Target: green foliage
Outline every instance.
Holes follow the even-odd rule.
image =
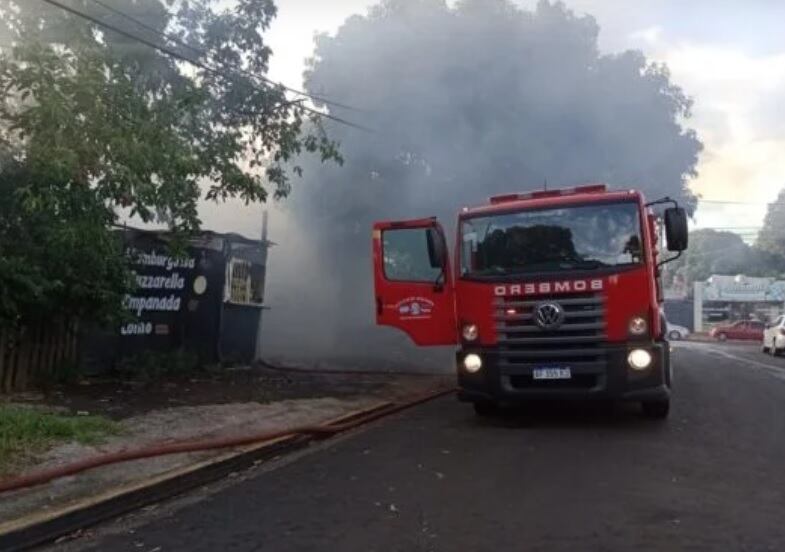
[[[199,228],[197,204],[202,199],[219,201],[235,197],[248,202],[266,201],[269,184],[277,197],[288,195],[291,174],[303,171],[289,162],[304,152],[317,152],[321,160],[341,161],[336,143],[327,138],[318,119],[287,97],[284,88],[263,82],[271,52],[262,35],[277,12],[271,0],[238,0],[231,9],[222,9],[220,0],[134,0],[101,0],[188,44],[179,46],[90,0],[71,0],[67,5],[157,44],[163,44],[202,66],[192,66],[109,30],[102,29],[56,7],[38,1],[0,0],[0,35],[13,46],[0,49],[0,153],[3,159],[0,169],[0,325],[61,311],[96,318],[118,312],[127,283],[117,242],[109,231],[120,207],[145,221],[164,220],[180,236]]]
[[[125,292],[131,285],[118,236],[107,229],[113,220],[112,214],[88,187],[61,185],[57,179],[47,179],[40,175],[34,178],[17,163],[12,161],[5,164],[0,172],[0,326],[70,316],[105,321],[113,318]]]
[[[779,192],[775,201],[769,204],[762,228],[758,236],[756,246],[762,250],[785,258],[785,188]]]
[[[67,416],[30,408],[0,405],[0,474],[8,473],[19,463],[34,453],[39,452],[58,442],[72,441],[84,444],[92,444],[100,442],[107,436],[119,433],[119,426],[115,423],[99,416]]]
[[[197,355],[184,351],[159,352],[151,351],[143,351],[135,355],[123,359],[114,371],[118,376],[146,381],[155,381],[165,377],[174,377],[192,374],[201,370]]]
[[[734,275],[739,274],[761,277],[778,277],[785,274],[785,257],[748,245],[738,234],[707,229],[699,229],[690,233],[689,249],[677,260],[670,264],[666,265],[665,284],[670,285],[674,275],[679,272],[686,278],[687,282],[702,281],[714,274]]]

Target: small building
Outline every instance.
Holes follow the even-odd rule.
[[[100,328],[87,332],[82,342],[81,363],[86,374],[95,374],[105,371],[124,359],[132,358],[146,351],[161,353],[179,351],[187,353],[202,364],[223,362],[246,363],[258,358],[260,351],[260,333],[264,309],[264,295],[267,255],[271,243],[265,239],[257,240],[230,233],[202,232],[187,241],[182,255],[175,255],[170,248],[172,236],[168,231],[123,228],[122,233],[125,251],[131,263],[137,289],[125,297],[124,305],[129,317],[117,328]]]
[[[750,277],[743,275],[713,275],[704,282],[695,282],[693,301],[695,331],[706,331],[714,324],[746,319],[754,319],[764,321],[772,320],[785,311],[785,281],[772,278]]]

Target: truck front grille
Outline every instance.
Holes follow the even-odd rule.
[[[554,298],[526,299],[518,297],[500,297],[495,299],[494,312],[500,357],[502,365],[522,365],[567,364],[586,367],[604,364],[606,349],[605,302],[602,294],[577,294]],[[544,302],[557,304],[564,310],[564,320],[558,328],[544,331],[535,321],[535,309]]]

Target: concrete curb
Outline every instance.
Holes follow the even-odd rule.
[[[272,458],[279,453],[292,451],[312,441],[314,437],[292,435],[242,447],[216,457],[166,472],[145,480],[129,483],[97,495],[74,502],[53,510],[29,515],[0,525],[0,550],[7,551],[25,550],[54,540],[60,537],[139,508],[177,495],[221,478],[233,472],[248,468],[258,461]],[[372,414],[393,404],[381,401],[369,407],[326,421],[321,425],[328,426],[343,423]]]

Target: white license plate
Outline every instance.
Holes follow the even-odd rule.
[[[571,379],[571,372],[570,368],[542,368],[542,369],[533,369],[533,379],[536,380],[565,379]]]

